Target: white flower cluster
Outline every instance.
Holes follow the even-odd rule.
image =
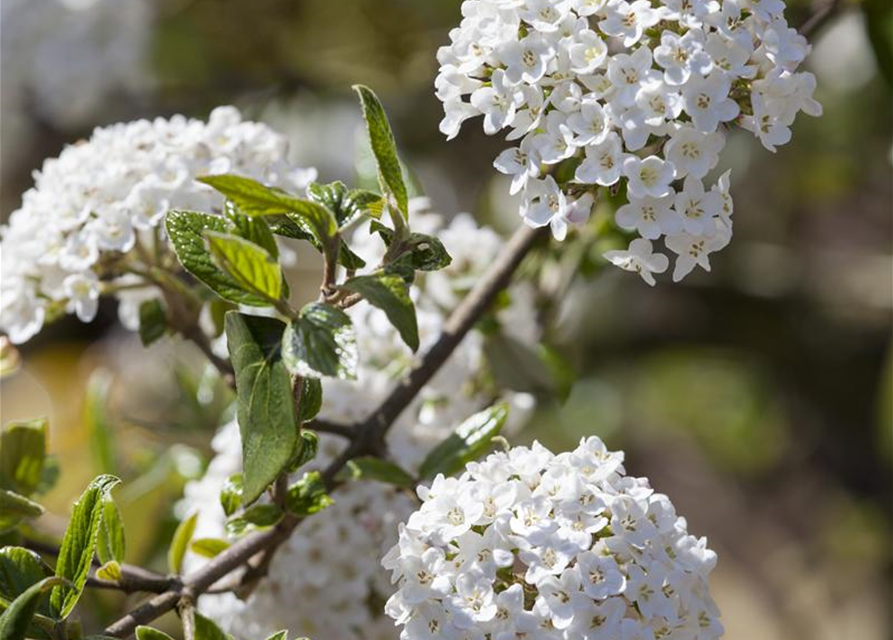
[[[288,141],[265,125],[243,120],[236,108],[222,107],[212,111],[208,122],[177,116],[170,119],[143,120],[96,129],[89,141],[67,146],[58,158],[49,159],[35,175],[35,186],[24,194],[22,206],[11,214],[8,225],[0,228],[0,257],[3,271],[0,327],[14,343],[23,343],[40,331],[47,316],[64,310],[87,322],[94,317],[101,291],[123,289],[129,297],[140,282],[131,272],[148,268],[155,256],[170,258],[160,223],[168,208],[220,211],[223,200],[212,188],[194,180],[203,175],[234,172],[286,188],[304,188],[316,171],[292,168],[286,161]]]
[[[649,283],[669,266],[666,255],[653,255],[651,242],[664,235],[666,247],[678,256],[672,278],[679,281],[697,265],[709,270],[708,255],[728,244],[732,231],[728,173],[709,190],[701,182],[716,165],[725,141],[725,129],[733,123],[753,132],[770,151],[790,140],[790,127],[799,111],[819,116],[822,107],[812,99],[815,76],[795,70],[810,50],[806,40],[784,21],[782,0],[465,0],[461,25],[451,32],[451,44],[439,50],[440,71],[435,85],[446,112],[440,128],[451,139],[466,119],[482,114],[487,135],[508,129],[507,139],[520,142],[497,157],[494,167],[512,177],[511,193],[522,193],[521,215],[530,226],[550,226],[556,238],[564,239],[569,225],[586,222],[599,187],[625,188],[629,202],[617,212],[617,225],[642,236],[626,251],[610,253],[607,259],[624,269],[639,272]]]
[[[391,620],[383,614],[384,603],[392,591],[387,575],[378,561],[397,540],[397,524],[409,517],[417,504],[411,494],[379,483],[358,480],[335,491],[333,505],[303,522],[299,530],[275,553],[268,576],[244,602],[231,595],[202,596],[199,609],[239,638],[263,637],[286,627],[292,635],[339,640],[396,640],[398,633]],[[388,448],[394,461],[409,470],[415,470],[429,450],[459,423],[486,403],[492,389],[485,386],[481,373],[484,365],[483,336],[475,331],[468,335],[444,366],[388,432]],[[417,199],[410,201],[410,220],[414,231],[436,233],[453,257],[453,264],[444,271],[425,274],[413,288],[423,348],[437,338],[445,318],[445,309],[452,307],[465,286],[479,275],[504,242],[495,232],[478,226],[470,216],[459,215],[447,226],[439,215],[420,212],[426,201]],[[324,379],[322,419],[345,424],[363,419],[378,406],[413,358],[381,311],[363,303],[348,310],[357,329],[360,358],[357,381]],[[183,512],[198,511],[196,537],[223,536],[225,517],[217,499],[225,478],[240,470],[240,443],[237,425],[229,424],[220,431],[213,444],[217,454],[203,479],[187,486]],[[512,303],[497,314],[500,325],[518,339],[535,340],[535,315],[529,293],[517,284],[510,290]],[[342,439],[320,433],[320,454],[308,469],[320,469],[336,457],[346,442]],[[381,255],[381,240],[362,230],[350,245],[374,264]],[[513,394],[509,430],[519,427],[530,407],[530,397]],[[203,560],[191,555],[186,559],[192,567]]]
[[[403,628],[401,640],[708,640],[723,634],[716,607],[709,594],[707,578],[717,559],[704,540],[689,536],[685,519],[677,516],[669,498],[652,490],[646,479],[625,476],[622,452],[609,452],[599,437],[584,438],[574,451],[555,455],[538,443],[491,455],[480,463],[471,463],[459,478],[436,477],[430,487],[421,486],[417,492],[424,503],[400,530],[399,542],[382,561],[400,587],[386,604],[386,610]]]

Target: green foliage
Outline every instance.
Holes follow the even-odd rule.
[[[266,640],[288,640],[288,634],[287,630],[281,630],[269,636]]]
[[[7,546],[0,549],[0,601],[7,604],[11,602],[33,585],[52,574],[38,554],[28,549],[14,546]]]
[[[476,459],[488,449],[493,438],[498,435],[508,415],[508,406],[504,403],[500,403],[473,415],[462,423],[453,433],[435,447],[426,457],[419,470],[420,477],[424,479],[432,478],[438,474],[450,475],[462,469],[468,462]]]
[[[235,225],[235,234],[263,248],[276,260],[279,256],[279,250],[273,233],[268,222],[264,217],[250,216],[243,213],[232,202],[226,201],[225,206],[226,217]]]
[[[10,531],[16,527],[23,521],[30,518],[36,518],[43,514],[44,510],[42,506],[21,495],[4,489],[0,489],[0,534]]]
[[[356,342],[356,334],[349,316],[339,308],[323,303],[310,303],[302,309],[298,318],[289,324],[284,333],[282,343],[282,358],[289,371],[294,375],[317,378],[322,376],[335,377],[341,379],[355,379],[358,356]]]
[[[415,480],[409,473],[394,463],[381,458],[368,456],[356,458],[348,462],[337,478],[342,481],[351,480],[372,480],[382,482],[404,488],[414,488]]]
[[[274,526],[282,519],[283,513],[278,505],[268,504],[257,504],[253,505],[238,515],[231,516],[227,521],[225,527],[228,534],[235,536],[242,535],[250,531],[268,528]]]
[[[167,327],[167,319],[164,307],[159,299],[153,298],[142,303],[139,308],[139,336],[143,346],[148,346],[158,340],[166,333]]]
[[[243,482],[243,477],[241,473],[237,473],[229,476],[224,483],[220,493],[220,503],[225,514],[229,516],[236,512],[241,506],[242,502]]]
[[[210,185],[229,199],[244,213],[251,216],[287,215],[294,221],[299,221],[307,226],[314,236],[324,245],[336,234],[337,226],[333,213],[317,203],[292,196],[281,190],[270,188],[252,179],[234,175],[224,174],[199,178],[200,181]]]
[[[280,345],[285,326],[277,320],[242,315],[236,312],[228,312],[225,323],[228,346],[236,378],[238,420],[242,439],[243,463],[243,504],[249,504],[256,500],[286,467],[294,455],[298,436],[290,376],[283,362]]]
[[[40,482],[46,456],[46,442],[48,423],[46,419],[38,419],[25,422],[14,422],[5,426],[0,437],[0,487],[28,497],[35,492]],[[4,516],[0,516],[1,522]]]
[[[100,562],[104,564],[111,562],[123,563],[125,552],[125,540],[123,524],[117,505],[108,495],[103,500],[103,510],[97,540],[96,552]]]
[[[121,571],[121,566],[119,562],[114,560],[111,560],[101,565],[96,571],[96,577],[101,579],[115,582],[121,579],[122,574]]]
[[[81,596],[94,555],[107,501],[111,499],[111,490],[120,483],[119,479],[110,475],[100,475],[91,482],[75,504],[69,524],[64,536],[55,569],[57,577],[65,579],[69,584],[65,586],[56,586],[52,591],[50,601],[54,614],[65,619],[70,613]]]
[[[231,640],[215,623],[198,613],[195,613],[194,619],[195,621],[195,635],[194,640]]]
[[[176,574],[180,573],[185,555],[194,534],[197,521],[198,513],[194,513],[179,523],[172,538],[167,555],[169,572]]]
[[[269,306],[269,300],[261,295],[247,291],[230,275],[220,270],[213,260],[203,235],[208,232],[227,233],[233,231],[233,224],[221,216],[191,211],[170,211],[166,217],[166,229],[179,261],[186,270],[223,298],[231,302],[253,306]]]
[[[400,276],[387,274],[375,274],[351,278],[342,284],[340,289],[359,294],[371,304],[383,310],[390,322],[398,331],[404,342],[415,352],[419,346],[418,329],[414,306],[409,296],[407,285]]]
[[[136,627],[135,634],[137,640],[174,640],[168,634],[153,628],[141,625]]]
[[[239,236],[205,230],[204,235],[214,263],[234,280],[243,290],[261,297],[270,302],[276,302],[282,297],[283,285],[282,271],[276,259],[262,247]]]
[[[203,557],[212,558],[229,548],[230,543],[225,540],[216,538],[200,538],[192,541],[190,548],[195,553]]]
[[[41,596],[51,589],[64,588],[65,580],[58,577],[47,577],[30,586],[13,601],[0,617],[0,640],[23,640],[28,633],[28,629],[41,601]]]
[[[286,500],[286,507],[290,512],[300,516],[312,515],[331,505],[333,501],[327,494],[325,485],[319,472],[306,472],[301,479],[291,485],[288,490]]]
[[[382,190],[392,196],[396,204],[397,208],[404,218],[408,217],[408,193],[403,178],[401,165],[397,153],[396,144],[390,126],[383,108],[375,93],[367,87],[362,85],[354,85],[354,90],[358,93],[362,105],[363,113],[372,150],[378,166],[379,179]]]
[[[302,423],[312,420],[319,412],[321,408],[323,396],[321,383],[319,379],[315,378],[304,378],[302,381],[302,388],[301,399],[299,409],[299,418]]]
[[[290,464],[288,468],[288,472],[293,472],[314,459],[318,453],[319,439],[316,433],[310,431],[302,430],[300,435],[298,449],[294,459]]]

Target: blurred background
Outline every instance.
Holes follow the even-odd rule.
[[[540,252],[539,285],[559,301],[541,308],[547,341],[576,382],[557,393],[544,394],[522,440],[537,438],[558,450],[593,432],[627,453],[628,468],[671,496],[693,533],[707,536],[721,558],[712,583],[730,640],[885,640],[892,637],[893,369],[891,362],[893,191],[891,176],[893,13],[887,0],[819,4],[790,0],[788,22],[798,26],[818,11],[832,10],[811,36],[815,48],[806,66],[817,75],[824,118],[799,117],[792,142],[773,156],[746,132],[732,134],[719,169],[732,168],[736,226],[733,244],[711,258],[714,270],[650,289],[632,275],[604,267],[599,255],[612,240],[590,230],[572,243]],[[318,168],[323,179],[353,179],[360,119],[350,84],[361,81],[377,89],[388,110],[402,151],[438,212],[468,211],[507,234],[519,223],[506,185],[490,166],[503,144],[470,125],[450,144],[437,132],[442,108],[433,95],[436,49],[459,18],[459,0],[156,0],[2,0],[0,90],[1,218],[16,209],[36,167],[101,124],[178,113],[204,118],[215,105],[235,104],[249,117],[268,122],[291,139],[294,161]],[[201,474],[228,398],[188,346],[157,343],[146,354],[136,338],[117,329],[111,305],[89,326],[69,317],[24,346],[22,370],[0,383],[3,421],[46,415],[51,419],[51,448],[61,467],[60,481],[44,502],[58,515],[45,517],[41,525],[61,533],[71,501],[97,471],[113,471],[128,480],[118,495],[128,527],[128,562],[163,566],[163,551],[175,524],[174,507],[185,481]],[[103,594],[92,607],[104,619],[124,606],[123,596]]]

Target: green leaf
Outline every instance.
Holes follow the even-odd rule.
[[[359,294],[374,306],[382,309],[391,323],[398,331],[404,342],[415,352],[419,346],[418,329],[414,306],[410,298],[407,285],[399,275],[375,275],[357,276],[346,281],[339,288]]]
[[[235,234],[265,249],[273,258],[278,259],[279,251],[274,235],[267,220],[262,217],[250,216],[243,213],[232,202],[226,201],[225,206],[226,216],[235,225]]]
[[[195,636],[194,640],[231,640],[231,638],[220,629],[214,622],[198,613],[195,613]]]
[[[318,452],[319,440],[317,434],[311,431],[302,430],[300,435],[298,451],[295,457],[288,467],[288,471],[292,473],[315,458]]]
[[[225,323],[228,346],[236,377],[237,413],[242,439],[243,463],[243,504],[249,504],[256,500],[279,475],[292,459],[297,443],[298,431],[293,403],[290,376],[282,360],[281,343],[285,326],[277,320],[242,315],[236,312],[228,312]]]
[[[289,511],[300,516],[305,516],[314,514],[333,504],[333,500],[327,495],[325,484],[320,473],[316,471],[305,473],[303,477],[289,487],[286,498],[286,506]]]
[[[234,303],[258,307],[269,306],[269,301],[264,297],[245,291],[234,278],[220,270],[214,262],[208,249],[203,234],[208,231],[225,233],[233,231],[233,224],[223,217],[218,215],[187,211],[169,211],[166,217],[166,229],[179,261],[186,270],[223,298]]]
[[[301,310],[299,318],[289,324],[284,333],[282,343],[282,358],[289,371],[294,375],[317,378],[322,376],[335,377],[341,379],[355,379],[358,358],[356,342],[356,334],[349,316],[340,309],[324,303],[310,303]]]
[[[301,399],[299,409],[299,418],[302,423],[312,420],[319,412],[321,408],[323,396],[322,387],[320,380],[316,378],[304,378]]]
[[[118,561],[112,560],[101,565],[96,571],[96,577],[100,579],[116,582],[121,579],[121,566]]]
[[[120,563],[124,561],[125,549],[125,538],[122,520],[118,509],[114,501],[109,495],[103,498],[103,511],[97,541],[96,551],[100,562],[104,564],[114,562]]]
[[[283,513],[281,509],[275,504],[257,504],[250,507],[240,514],[230,517],[227,521],[225,526],[227,533],[234,536],[238,536],[253,530],[264,529],[274,526],[282,519]]]
[[[233,278],[242,289],[274,302],[281,298],[283,281],[281,268],[276,260],[263,248],[238,236],[206,230],[204,234],[213,260],[221,269]]]
[[[0,437],[0,487],[28,496],[34,492],[40,481],[46,455],[46,444],[48,425],[46,418],[23,422],[13,422],[5,426]]]
[[[99,367],[91,374],[88,380],[84,400],[83,421],[86,428],[93,457],[99,472],[115,474],[117,468],[117,464],[115,448],[115,431],[108,415],[108,404],[113,378],[112,374],[105,368]]]
[[[229,476],[224,483],[220,493],[220,502],[223,510],[226,516],[230,516],[240,508],[242,503],[243,477],[241,473],[237,473]]]
[[[81,596],[93,558],[106,502],[112,489],[120,483],[119,479],[110,475],[100,475],[91,482],[75,504],[68,527],[63,538],[56,565],[56,576],[68,580],[71,586],[56,587],[51,594],[51,608],[61,618],[67,618]]]
[[[0,640],[23,640],[28,633],[28,629],[40,603],[42,595],[51,588],[58,588],[65,583],[64,579],[57,577],[47,577],[32,585],[16,598],[0,616]]]
[[[392,462],[376,457],[361,457],[350,460],[339,475],[339,480],[373,480],[405,488],[412,488],[416,485],[414,478],[402,468]]]
[[[151,627],[141,625],[136,627],[135,634],[137,640],[173,640],[173,638],[167,634]]]
[[[0,336],[0,380],[12,375],[18,371],[21,365],[21,358],[20,354],[16,348],[6,336]]]
[[[191,550],[198,555],[208,558],[212,558],[228,548],[231,544],[225,540],[214,538],[201,538],[192,541]]]
[[[194,533],[197,521],[198,513],[196,512],[180,522],[172,538],[167,554],[169,571],[175,574],[179,574],[182,568],[182,563]]]
[[[403,180],[401,165],[397,154],[396,143],[382,105],[372,90],[362,85],[354,85],[354,89],[359,95],[363,110],[364,117],[372,150],[377,162],[380,182],[382,190],[392,194],[398,209],[404,217],[408,217],[408,192]]]
[[[0,534],[5,533],[13,529],[26,519],[39,517],[44,511],[43,507],[27,498],[11,491],[0,489]]]
[[[508,415],[508,406],[504,403],[500,403],[472,416],[465,421],[448,437],[436,446],[426,457],[419,470],[420,477],[424,479],[432,478],[439,473],[449,475],[462,469],[468,462],[476,459],[488,449],[491,441],[500,431]]]
[[[324,243],[334,236],[337,230],[334,214],[324,206],[314,202],[297,198],[281,190],[271,188],[249,178],[227,174],[199,178],[198,180],[210,185],[229,199],[244,213],[250,216],[289,214],[292,219],[298,218],[307,225],[317,239]]]
[[[434,271],[442,269],[450,265],[453,260],[440,240],[432,236],[419,233],[411,233],[406,243],[408,250],[406,255],[409,265],[417,270],[426,271]]]
[[[346,226],[363,214],[364,209],[353,200],[352,193],[342,181],[327,184],[311,183],[307,189],[308,196],[314,201],[328,208],[334,215],[339,226]]]
[[[7,546],[0,549],[0,599],[11,602],[33,585],[48,576],[48,569],[38,554],[28,549],[12,546]]]
[[[167,329],[167,319],[164,307],[159,299],[153,298],[142,303],[139,308],[139,336],[143,346],[149,346],[163,336]]]
[[[288,630],[281,630],[269,636],[265,640],[288,640]]]
[[[353,189],[349,191],[349,196],[355,207],[371,217],[377,219],[381,218],[383,211],[385,200],[380,194],[363,189]]]

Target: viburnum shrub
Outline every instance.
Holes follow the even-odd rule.
[[[569,281],[557,276],[556,265],[573,253],[538,230],[548,225],[556,238],[628,233],[628,250],[606,252],[605,261],[638,273],[650,284],[670,265],[653,240],[676,254],[676,281],[728,243],[733,228],[729,172],[714,176],[727,131],[735,125],[753,132],[769,150],[787,142],[798,111],[818,115],[813,76],[796,70],[809,50],[805,39],[784,23],[782,1],[467,0],[449,46],[440,49],[436,89],[447,110],[441,129],[452,138],[464,120],[482,114],[485,133],[504,132],[513,145],[494,162],[520,197],[523,222],[508,241],[464,213],[451,218],[430,212],[401,159],[383,107],[371,89],[356,85],[377,174],[376,186],[316,182],[316,171],[291,164],[285,137],[225,106],[204,121],[177,117],[103,127],[44,164],[1,232],[0,374],[17,368],[19,345],[68,312],[93,321],[103,296],[116,298],[120,320],[148,345],[163,339],[190,343],[202,350],[216,381],[232,390],[232,408],[212,443],[215,454],[202,478],[187,484],[163,572],[125,564],[125,528],[113,492],[121,480],[108,473],[95,478],[79,497],[59,545],[33,520],[44,512],[38,500],[56,478],[46,447],[47,420],[8,423],[0,441],[0,640],[128,637],[163,640],[169,636],[147,624],[176,609],[187,640],[225,638],[287,640],[289,631],[325,640],[710,640],[723,634],[707,580],[717,557],[646,479],[626,474],[623,452],[611,452],[596,436],[584,437],[574,451],[554,454],[539,444],[515,448],[508,444],[540,397],[560,398],[568,393],[573,370],[543,339]],[[117,621],[103,608],[83,618],[103,627],[84,633],[76,619],[87,587],[150,595]],[[292,292],[296,242],[319,254],[320,278],[316,299],[296,306]],[[617,230],[587,223],[593,205],[606,192],[616,204]]]

